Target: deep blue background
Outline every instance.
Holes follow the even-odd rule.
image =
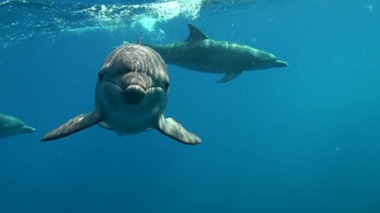
[[[244,73],[232,81],[224,84],[215,83],[222,75],[201,73],[170,66],[171,90],[166,116],[174,118],[202,138],[202,144],[195,146],[183,145],[154,131],[131,136],[120,137],[97,126],[57,141],[42,143],[38,140],[46,133],[77,114],[91,111],[94,99],[94,88],[98,70],[103,60],[111,50],[108,46],[116,45],[125,40],[135,40],[140,34],[122,31],[90,31],[79,34],[68,33],[52,38],[35,38],[23,41],[15,46],[0,50],[1,112],[16,116],[37,129],[36,133],[17,136],[0,140],[0,212],[309,212],[380,212],[380,20],[380,7],[374,7],[372,12],[363,6],[366,2],[357,0],[346,3],[335,1],[295,1],[286,4],[270,5],[237,13],[203,11],[199,19],[191,21],[213,39],[241,42],[273,53],[280,59],[289,62],[290,67]],[[164,43],[185,39],[188,35],[187,20],[175,19],[158,25],[167,33]],[[143,37],[145,42],[156,42],[153,38]]]

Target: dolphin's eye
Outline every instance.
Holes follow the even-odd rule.
[[[167,82],[165,82],[164,85],[165,90],[168,90],[169,86],[169,83]]]
[[[99,73],[98,74],[99,81],[102,81],[103,76]]]

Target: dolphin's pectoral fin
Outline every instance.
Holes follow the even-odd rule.
[[[243,71],[241,70],[238,71],[234,70],[235,71],[230,71],[226,73],[224,77],[217,81],[218,83],[222,83],[227,82],[235,78],[240,75]]]
[[[163,134],[168,136],[180,142],[190,145],[194,145],[198,144],[202,141],[199,137],[185,129],[183,126],[176,121],[174,119],[170,118],[165,119],[163,115],[161,115],[158,125],[156,128],[159,131]]]
[[[41,140],[42,141],[48,141],[58,139],[72,134],[94,125],[100,122],[101,118],[101,116],[99,112],[95,111],[92,112],[87,114],[81,114],[71,119],[56,129],[50,132],[44,136]]]

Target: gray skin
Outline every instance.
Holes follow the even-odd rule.
[[[9,115],[7,115],[0,113],[0,139],[3,138],[20,134],[29,133],[31,133],[35,131],[35,128],[28,126],[27,126],[20,120],[19,119]]]
[[[232,80],[244,71],[266,69],[271,68],[284,67],[288,66],[288,63],[277,59],[273,54],[244,45],[232,42],[212,40],[200,30],[189,22],[188,25],[190,32],[189,37],[185,40],[173,43],[162,45],[158,45],[142,44],[150,47],[159,53],[167,64],[171,64],[188,69],[209,73],[225,73],[225,76],[216,82],[226,82]]]
[[[180,124],[171,118],[164,118],[164,112],[168,101],[169,85],[169,78],[166,64],[160,56],[155,51],[148,47],[137,44],[127,44],[119,47],[110,53],[103,63],[98,74],[98,78],[95,91],[95,105],[91,113],[81,114],[71,119],[56,129],[44,136],[40,141],[46,141],[58,139],[72,134],[97,124],[106,129],[114,131],[120,136],[123,135],[135,134],[153,129],[154,128],[163,134],[183,143],[193,145],[201,142],[200,138],[187,130]]]

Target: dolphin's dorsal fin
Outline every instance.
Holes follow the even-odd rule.
[[[189,23],[186,25],[188,25],[190,33],[189,32],[189,37],[186,39],[187,41],[192,40],[202,40],[209,39],[207,35],[206,35],[199,29],[195,26]]]

